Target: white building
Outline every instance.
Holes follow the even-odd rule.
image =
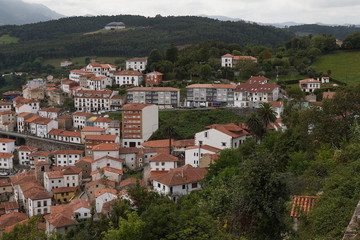
[[[116,95],[118,94],[118,92],[109,90],[98,91],[92,90],[80,90],[75,93],[74,100],[74,105],[77,111],[84,112],[90,112],[107,111],[111,111],[115,108],[111,104],[111,98]]]
[[[42,138],[46,138],[48,137],[48,133],[53,129],[57,129],[58,127],[58,122],[55,120],[54,120],[47,118],[38,117],[38,118],[31,122],[30,123],[30,133],[34,135]]]
[[[0,111],[11,111],[12,107],[12,104],[7,102],[1,101],[0,99]]]
[[[219,154],[221,150],[217,148],[206,145],[203,145],[199,146],[195,146],[187,147],[185,150],[185,164],[190,165],[194,167],[199,167],[200,162],[200,158],[201,158],[206,154]]]
[[[302,91],[307,92],[313,92],[317,89],[320,89],[321,85],[321,81],[317,80],[310,78],[312,79],[309,79],[299,80],[299,86]]]
[[[147,63],[147,57],[143,57],[145,58],[134,58],[126,60],[126,69],[128,70],[133,69],[131,70],[144,71],[146,69]]]
[[[30,218],[31,217],[35,215],[44,214],[50,213],[50,207],[52,203],[51,199],[51,195],[44,190],[35,187],[28,190],[23,193],[24,195],[26,206],[27,212]]]
[[[118,198],[117,192],[115,189],[105,188],[103,189],[97,190],[95,191],[96,205],[96,212],[100,214],[104,203],[111,201]]]
[[[62,167],[63,166],[75,166],[76,161],[83,157],[84,151],[80,150],[58,150],[54,152],[53,153],[55,157],[55,162],[56,166]]]
[[[79,80],[81,76],[91,74],[91,72],[83,70],[79,70],[75,69],[76,70],[70,70],[69,79],[76,82],[79,82]]]
[[[36,152],[39,149],[34,147],[28,146],[23,146],[25,145],[21,146],[20,146],[18,150],[18,154],[19,164],[22,165],[26,166],[27,164],[28,166],[30,165],[30,161],[29,154]]]
[[[86,71],[94,74],[97,76],[108,76],[108,74],[112,71],[116,71],[117,67],[118,66],[107,64],[93,63],[89,63],[85,68]]]
[[[137,87],[133,88],[127,89],[126,102],[129,103],[156,104],[161,108],[171,108],[180,106],[180,89],[176,88],[168,87]]]
[[[5,171],[13,169],[13,155],[12,153],[8,153],[0,152],[0,171]]]
[[[119,86],[138,86],[142,84],[143,82],[144,77],[142,73],[138,71],[132,70],[127,70],[123,71],[114,73],[115,80],[115,84]]]
[[[169,195],[175,200],[180,196],[188,194],[193,191],[201,189],[200,181],[204,178],[207,172],[207,168],[195,168],[190,165],[186,165],[179,168],[173,169],[167,173],[157,175],[151,178],[154,191],[164,195]]]
[[[94,77],[96,76],[88,78],[87,83],[87,88],[91,90],[94,90],[99,91],[103,90],[107,87],[112,86],[113,82],[112,78],[104,76],[102,76]]]
[[[233,67],[238,63],[242,61],[249,61],[257,63],[257,58],[250,56],[235,56],[231,54],[226,54],[221,57],[221,66],[224,67],[228,67],[232,68]]]
[[[177,168],[178,161],[179,161],[177,157],[171,155],[166,153],[160,153],[150,158],[150,170],[153,171],[168,171],[172,169]]]
[[[105,176],[107,180],[113,181],[119,183],[121,180],[123,174],[123,170],[115,169],[117,168],[108,167],[104,167],[100,169],[98,169],[96,170],[91,172],[92,181],[95,181],[101,179]]]
[[[97,159],[94,160],[91,165],[91,171],[96,171],[94,170],[100,169],[106,167],[110,167],[121,170],[123,169],[123,165],[125,161],[122,159],[116,158],[109,156],[104,156],[104,157]]]
[[[60,114],[63,110],[60,108],[51,107],[49,108],[44,108],[39,110],[38,113],[39,116],[44,118],[48,118],[53,120],[57,120],[57,119],[60,115]]]
[[[92,113],[80,112],[75,112],[72,117],[73,119],[73,127],[79,129],[81,129],[85,127],[86,125],[86,120],[92,116]]]
[[[15,140],[6,138],[0,138],[0,152],[5,153],[13,153],[15,150]]]
[[[159,123],[158,110],[158,106],[149,104],[125,104],[122,109],[122,136],[123,138],[122,143],[122,147],[140,147],[143,142],[147,141],[154,132],[158,129]]]
[[[21,133],[24,132],[25,132],[25,123],[24,121],[29,118],[33,116],[35,114],[33,114],[29,112],[23,112],[17,115],[17,131]]]
[[[77,187],[81,184],[82,178],[82,170],[81,168],[73,167],[56,167],[52,169],[54,170],[53,171],[47,172],[44,173],[44,185],[45,189],[49,192],[53,189],[65,187]]]
[[[238,125],[232,123],[227,124],[217,124],[211,125],[206,127],[206,130],[199,132],[195,134],[195,145],[206,145],[220,149],[234,148],[238,148],[250,135],[247,131]]]
[[[115,158],[119,158],[119,153],[120,145],[117,143],[103,143],[98,145],[97,145],[92,148],[93,155],[93,159],[99,159],[103,157],[108,156]]]
[[[189,107],[209,107],[214,106],[218,107],[223,106],[234,106],[234,91],[237,85],[231,84],[193,84],[186,87],[186,105]]]

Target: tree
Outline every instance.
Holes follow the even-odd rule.
[[[5,240],[21,239],[26,240],[34,240],[32,239],[46,240],[47,238],[46,234],[42,231],[38,229],[38,223],[42,221],[41,220],[38,216],[35,216],[30,218],[28,222],[20,224],[17,224],[11,232],[5,233],[3,234],[2,239]]]
[[[260,119],[264,125],[265,129],[270,123],[274,123],[276,120],[276,113],[273,109],[269,103],[262,103],[260,108],[257,111],[257,113]]]
[[[172,44],[166,51],[166,60],[171,61],[169,62],[175,63],[177,61],[178,55],[178,50],[174,44]]]
[[[200,68],[200,73],[201,79],[205,80],[209,78],[211,75],[212,77],[212,69],[210,65],[206,64],[204,66],[203,64]]]
[[[153,49],[150,53],[148,58],[147,67],[148,67],[150,71],[154,71],[156,67],[156,64],[163,60],[163,56],[161,52],[157,49]]]
[[[266,131],[266,130],[262,121],[257,114],[258,113],[253,113],[246,119],[245,123],[248,128],[249,129],[251,134],[255,137],[256,141],[261,141]]]

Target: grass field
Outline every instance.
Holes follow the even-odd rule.
[[[120,57],[96,57],[95,59],[101,63],[107,63],[117,65],[119,64],[114,63],[120,61],[120,65],[126,66],[125,65],[125,60],[128,58]],[[57,68],[60,68],[60,62],[66,60],[65,58],[60,58],[56,59],[48,59],[44,61],[44,64],[49,64]],[[85,59],[88,57],[84,56],[86,57],[81,57],[71,58],[72,61],[75,66],[85,66]],[[94,57],[89,56],[90,59],[93,59]]]
[[[0,44],[4,44],[17,43],[19,40],[19,38],[13,37],[9,35],[2,35],[0,38]]]
[[[360,51],[351,51],[347,52],[339,52],[322,56],[320,56],[316,62],[311,66],[319,72],[323,72],[323,74],[327,74],[328,70],[332,71],[331,72],[331,77],[337,80],[350,84],[355,84],[360,83]]]

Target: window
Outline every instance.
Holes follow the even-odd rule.
[[[208,137],[208,132],[206,132],[204,133],[205,137]]]
[[[41,207],[41,202],[39,200],[37,203],[37,207]]]
[[[47,201],[45,201],[47,200],[43,201],[43,206],[47,206]]]
[[[198,184],[196,183],[192,183],[192,188],[197,188],[198,186]]]
[[[203,141],[199,141],[199,145],[203,145]]]
[[[222,142],[222,146],[226,146],[226,142]]]
[[[186,189],[186,185],[182,185],[182,189]]]

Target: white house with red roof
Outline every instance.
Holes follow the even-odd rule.
[[[15,140],[6,138],[0,138],[0,152],[5,153],[13,153],[15,150]]]
[[[87,88],[91,90],[95,90],[100,91],[105,89],[106,87],[111,86],[112,86],[113,82],[112,78],[104,76],[94,76],[87,79]]]
[[[34,147],[29,146],[21,145],[18,150],[18,154],[19,164],[22,165],[30,165],[30,161],[29,154],[36,152],[39,149]]]
[[[243,61],[249,61],[257,63],[257,58],[250,56],[237,56],[230,54],[226,54],[221,57],[221,66],[224,67],[229,67],[231,68],[235,66],[238,62]]]
[[[98,159],[95,159],[91,164],[91,170],[93,171],[106,167],[110,167],[121,170],[123,169],[123,165],[125,161],[125,160],[119,158],[115,158],[110,156],[105,156]]]
[[[284,109],[284,103],[281,101],[270,101],[269,103],[274,111],[275,111],[276,115],[276,118],[280,118],[282,113],[283,113]]]
[[[136,58],[134,58],[126,60],[126,69],[128,70],[133,69],[131,70],[144,71],[146,69],[147,63],[147,57],[138,58],[140,57]]]
[[[40,108],[40,105],[38,101],[31,99],[27,99],[23,97],[20,96],[13,99],[13,105],[15,108],[16,113],[29,112],[33,113],[37,113]]]
[[[307,79],[299,80],[299,85],[300,89],[304,92],[310,92],[310,93],[315,91],[316,89],[320,89],[321,85],[321,81],[311,78]]]
[[[174,200],[183,195],[189,194],[191,192],[195,190],[200,190],[201,188],[200,182],[205,176],[208,172],[206,168],[195,168],[190,165],[186,165],[181,167],[170,170],[168,173],[157,175],[151,178],[154,191],[164,195],[171,195]]]
[[[44,185],[45,189],[49,192],[53,189],[65,187],[77,187],[81,184],[82,178],[82,169],[72,166],[68,167],[55,167],[50,171],[44,173]]]
[[[102,64],[98,63],[94,62],[96,63],[89,63],[85,68],[86,71],[94,74],[97,76],[106,76],[112,71],[116,71],[117,67],[118,66],[107,64]]]
[[[270,79],[266,77],[262,76],[251,76],[248,80],[247,82],[251,84],[252,83],[259,83],[261,84],[268,83],[268,82]]]
[[[13,154],[11,153],[0,152],[0,171],[5,171],[13,169]]]
[[[96,127],[105,128],[103,129],[108,129],[110,123],[114,121],[113,120],[109,118],[105,117],[97,117],[94,122],[94,126]]]
[[[103,157],[108,156],[115,158],[119,158],[119,153],[120,145],[117,143],[100,143],[102,144],[97,145],[92,148],[93,155],[93,159],[98,159]]]
[[[61,112],[63,112],[63,109],[59,108],[52,107],[40,109],[37,114],[41,117],[48,118],[53,120],[57,120],[57,119],[60,115]]]
[[[35,215],[45,214],[50,213],[50,207],[52,203],[51,198],[52,200],[52,196],[41,186],[37,184],[31,183],[30,184],[32,185],[26,188],[22,188],[24,198],[25,208],[27,210],[27,214],[31,217]]]
[[[144,76],[141,72],[134,70],[125,70],[123,71],[122,71],[114,73],[115,83],[116,85],[121,86],[138,86],[142,84]]]
[[[80,150],[56,150],[58,151],[54,151],[53,154],[55,157],[55,162],[56,166],[75,166],[76,161],[83,157],[84,153],[84,151]]]
[[[58,122],[55,120],[47,118],[39,117],[29,123],[30,127],[30,130],[31,134],[32,134],[39,137],[44,138],[48,137],[48,133],[53,129],[57,129],[58,127]]]
[[[218,154],[220,153],[222,149],[221,149],[207,145],[194,145],[196,146],[191,146],[186,148],[185,151],[185,164],[188,164],[194,167],[199,167],[200,163],[200,159],[206,154]]]
[[[217,124],[211,125],[206,127],[206,130],[199,132],[195,134],[195,145],[206,145],[214,147],[220,149],[234,148],[238,148],[250,135],[245,129],[238,125],[233,123],[227,124]]]
[[[80,90],[75,93],[74,98],[74,105],[77,111],[84,112],[92,112],[105,111],[109,111],[113,110],[113,108],[118,106],[112,106],[111,104],[112,100],[111,102],[112,97],[116,96],[118,93],[117,91],[105,90],[100,91],[92,90]]]
[[[91,72],[85,70],[81,70],[75,69],[74,70],[70,70],[69,77],[70,80],[77,82],[79,82],[80,77],[84,75],[91,74]]]
[[[2,101],[0,99],[0,111],[11,111],[12,107],[12,104],[8,102]]]
[[[110,188],[102,188],[104,189],[95,190],[95,193],[94,193],[96,200],[96,205],[95,203],[97,213],[101,213],[102,208],[104,204],[105,203],[113,200],[118,198],[118,195],[117,190]]]
[[[29,118],[33,116],[35,114],[28,112],[23,112],[17,115],[17,117],[16,122],[17,120],[17,131],[21,133],[24,132],[25,132],[25,123],[24,121]]]
[[[158,153],[158,154],[150,158],[149,163],[150,161],[150,169],[153,173],[153,171],[159,172],[158,171],[166,172],[170,170],[178,167],[178,163],[179,159],[176,157],[167,153]]]
[[[234,106],[242,108],[245,107],[251,107],[256,108],[260,107],[262,103],[273,101],[277,101],[279,97],[280,86],[276,84],[271,83],[251,82],[249,81],[244,83],[240,83],[236,88],[234,92]]]

